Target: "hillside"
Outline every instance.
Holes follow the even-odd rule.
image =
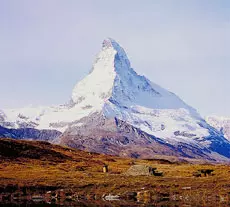
[[[223,196],[227,196],[230,191],[229,179],[230,173],[230,166],[224,165],[213,165],[205,163],[195,164],[189,164],[189,162],[170,157],[171,160],[167,160],[167,157],[149,160],[131,159],[127,159],[118,157],[86,152],[78,150],[50,144],[46,142],[13,140],[11,139],[0,139],[0,192],[5,194],[17,192],[22,194],[26,191],[27,194],[44,194],[49,190],[53,191],[62,189],[72,195],[71,199],[74,199],[74,195],[85,197],[88,199],[101,199],[103,195],[119,195],[121,198],[128,199],[131,192],[149,192],[160,198],[163,195],[170,199],[174,196],[183,196],[187,193],[186,188],[190,189],[191,199],[198,199],[200,194],[203,193],[204,197],[212,195],[216,198],[217,192]],[[125,174],[130,167],[136,165],[146,165],[157,169],[158,172],[162,172],[164,176],[128,176]],[[194,177],[193,173],[203,169],[209,169],[214,170],[213,176],[205,177]],[[104,165],[108,165],[109,173],[103,173],[102,169]],[[201,162],[196,159],[196,163]],[[189,160],[194,162],[195,160]]]

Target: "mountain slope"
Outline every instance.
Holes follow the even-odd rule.
[[[10,128],[10,129],[0,126],[0,137],[7,138],[21,139],[32,140],[48,141],[52,141],[56,138],[60,136],[62,133],[56,130],[49,130],[43,129],[45,130],[40,130],[32,128],[22,128],[14,129]]]
[[[174,94],[153,83],[145,77],[137,74],[132,68],[125,52],[115,40],[109,39],[104,40],[101,50],[97,56],[92,69],[90,73],[74,87],[71,100],[68,104],[50,107],[31,108],[25,108],[17,110],[5,110],[0,113],[0,125],[9,128],[32,128],[40,130],[56,130],[62,132],[63,135],[55,139],[55,143],[63,144],[82,149],[82,148],[89,149],[93,151],[119,155],[128,155],[147,156],[151,157],[157,154],[171,153],[178,156],[197,157],[207,159],[224,160],[230,157],[230,143],[219,131],[212,127],[191,107]],[[125,131],[121,131],[118,121],[134,132]]]
[[[206,119],[207,123],[211,125],[213,127],[218,130],[229,140],[230,140],[230,118],[224,117],[213,116],[210,116],[206,117]]]
[[[102,114],[95,113],[74,123],[58,138],[58,142],[62,145],[67,145],[67,146],[93,152],[97,152],[105,154],[118,155],[123,157],[144,158],[153,158],[157,155],[171,156],[193,158],[200,159],[204,159],[214,161],[212,151],[205,147],[201,148],[200,146],[191,146],[187,143],[179,142],[173,145],[163,140],[152,135],[146,133],[139,129],[132,126],[123,121],[116,118],[107,118]],[[81,126],[75,127],[80,123],[82,123]]]
[[[176,146],[181,146],[182,151],[184,150],[183,156],[192,156],[190,157],[202,156],[211,159],[223,159],[220,155],[230,157],[230,143],[216,130],[207,124],[196,111],[196,110],[186,104],[174,94],[151,82],[146,78],[137,74],[131,67],[127,57],[123,49],[114,40],[108,39],[103,42],[103,46],[101,51],[97,57],[90,74],[76,85],[73,92],[72,99],[76,105],[81,104],[100,112],[108,120],[119,120],[145,133],[149,137],[157,137],[167,150],[171,151],[168,146],[174,146],[173,151],[179,153],[180,149]],[[128,153],[132,152],[141,156],[154,156],[154,151],[160,154],[165,152],[161,151],[162,147],[145,143],[143,138],[141,139],[144,143],[140,143],[138,137],[133,135],[134,140],[125,146],[123,151],[119,145],[112,142],[111,140],[118,141],[121,133],[116,131],[113,125],[114,134],[105,135],[104,131],[110,131],[111,127],[106,127],[101,136],[101,128],[103,125],[98,126],[94,129],[92,124],[85,123],[93,116],[87,116],[87,119],[81,119],[70,125],[71,127],[65,131],[58,142],[70,146],[90,148],[94,151],[116,154]],[[103,143],[105,136],[109,141],[106,145]],[[139,153],[134,150],[136,146],[140,146]],[[149,153],[143,153],[147,148],[150,149]],[[191,153],[187,153],[187,148],[191,148]],[[94,121],[100,120],[100,115]],[[202,151],[204,155],[197,155]],[[130,137],[127,134],[122,137]],[[114,152],[114,144],[117,146]],[[90,133],[89,137],[84,135]],[[82,134],[82,127],[84,131]]]

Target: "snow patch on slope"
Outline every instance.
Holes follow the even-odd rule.
[[[225,137],[229,140],[230,140],[230,118],[218,116],[210,116],[206,117],[206,119],[207,123],[211,125],[213,127],[219,131],[224,134]]]
[[[7,118],[2,122],[0,120],[0,125],[1,125],[8,128],[26,128],[47,129],[55,129],[59,131],[64,132],[68,127],[69,123],[73,121],[74,120],[79,119],[90,114],[93,110],[90,108],[82,110],[81,106],[69,108],[65,106],[56,106],[52,107],[32,107],[17,109],[8,109],[4,110],[5,114],[7,114]]]
[[[104,114],[108,117],[115,117],[121,120],[125,121],[130,124],[137,128],[138,128],[147,133],[154,136],[163,138],[165,140],[172,143],[185,140],[188,143],[195,143],[194,139],[201,137],[209,136],[209,132],[206,128],[202,128],[199,124],[199,120],[194,119],[191,115],[188,110],[182,108],[180,109],[152,109],[144,107],[138,106],[132,106],[129,108],[122,108],[108,101],[104,107]]]

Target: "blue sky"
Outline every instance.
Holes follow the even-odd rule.
[[[186,102],[194,107],[203,115],[215,114],[230,117],[230,1],[226,0],[145,0],[141,1],[137,0],[96,0],[32,0],[0,0],[0,108],[8,108],[32,105],[43,105],[60,104],[69,100],[74,85],[90,71],[96,54],[100,50],[103,39],[107,37],[111,37],[118,41],[125,49],[130,59],[132,67],[140,74],[144,74],[151,80],[177,94]]]

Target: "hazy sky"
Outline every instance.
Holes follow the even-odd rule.
[[[144,74],[151,80],[177,94],[186,102],[194,107],[203,115],[214,114],[226,116],[230,116],[230,0],[224,0],[132,0],[5,0],[0,0],[0,108],[20,107],[30,105],[41,105],[60,104],[68,101],[74,85],[90,71],[95,56],[100,49],[104,38],[111,37],[118,41],[125,49],[130,59],[132,67],[140,74]]]

